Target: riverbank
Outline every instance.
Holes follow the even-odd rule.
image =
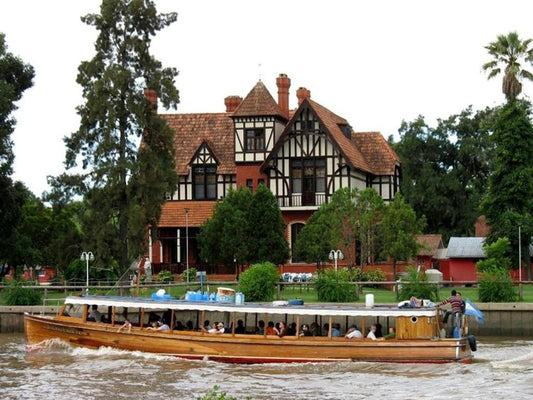
[[[531,322],[533,319],[533,304],[529,303],[477,303],[476,306],[485,314],[484,324],[479,324],[474,317],[468,317],[469,333],[476,335],[492,337],[529,337],[533,336],[533,326]],[[36,314],[53,315],[57,314],[59,307],[55,306],[0,306],[0,333],[19,333],[24,331],[24,327],[23,316],[25,312],[32,314]]]

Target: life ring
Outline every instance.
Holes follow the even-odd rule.
[[[477,349],[476,339],[474,335],[469,335],[468,338],[469,345],[471,350],[474,351],[478,350]]]

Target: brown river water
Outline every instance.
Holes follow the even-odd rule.
[[[220,387],[219,393],[225,393],[240,400],[249,396],[253,399],[387,399],[533,399],[533,339],[478,339],[478,349],[473,364],[389,364],[354,362],[323,364],[290,364],[244,365],[221,364],[210,361],[191,361],[137,352],[119,351],[107,348],[92,350],[71,347],[62,343],[52,343],[48,349],[35,352],[27,352],[23,334],[0,334],[0,399],[66,399],[198,399],[209,393],[216,384]]]

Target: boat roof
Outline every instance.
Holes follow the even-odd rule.
[[[221,312],[226,312],[278,314],[309,315],[332,316],[364,316],[387,317],[434,317],[437,310],[433,307],[401,308],[392,306],[376,306],[370,307],[350,305],[326,304],[286,305],[278,305],[274,303],[246,303],[240,304],[209,301],[189,301],[172,298],[168,299],[161,299],[134,297],[106,296],[87,296],[70,296],[65,299],[65,304],[107,306],[170,310]]]

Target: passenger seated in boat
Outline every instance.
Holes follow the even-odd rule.
[[[367,338],[372,340],[376,340],[377,338],[375,334],[376,330],[376,325],[372,325],[369,332],[367,336]]]
[[[190,320],[188,320],[186,324],[186,330],[192,331],[193,329],[194,331],[194,326],[192,321]]]
[[[340,329],[340,325],[339,323],[335,323],[332,325],[331,336],[334,337],[339,337],[341,336]]]
[[[266,334],[269,335],[274,335],[276,334],[275,330],[275,326],[273,321],[269,321],[266,330]]]
[[[278,337],[282,337],[287,335],[287,328],[284,322],[282,321],[279,322],[279,327],[275,327],[274,329],[275,333]]]
[[[301,336],[312,336],[311,332],[308,325],[307,324],[303,324],[301,327],[301,330],[299,334]]]
[[[265,333],[265,322],[263,320],[259,320],[258,323],[256,330],[256,334],[264,335]]]
[[[382,325],[378,323],[376,323],[376,328],[375,335],[377,339],[382,338],[383,336],[382,329]]]
[[[131,322],[127,319],[126,318],[122,326],[118,328],[117,332],[121,332],[123,329],[127,330],[128,334],[129,332],[130,334],[132,325]]]
[[[172,315],[172,311],[173,310],[169,309],[163,313],[162,319],[164,323],[170,326],[171,322]]]
[[[355,324],[353,324],[348,330],[345,335],[346,338],[349,339],[356,338],[358,339],[363,337],[362,333],[360,332]]]
[[[175,324],[175,328],[174,329],[178,331],[182,331],[185,330],[185,327],[182,322],[178,320]]]
[[[316,322],[312,322],[310,326],[310,331],[312,336],[321,336],[320,328],[318,324]]]
[[[328,336],[329,334],[329,324],[327,323],[325,323],[323,327],[323,330],[324,336]]]
[[[242,334],[246,333],[246,331],[243,320],[239,319],[237,322],[237,326],[235,328],[235,333],[238,334]]]
[[[160,320],[158,321],[157,321],[155,326],[153,325],[145,329],[149,330],[162,331],[166,331],[170,330],[170,328],[164,321]]]
[[[288,335],[291,336],[295,336],[296,334],[296,322],[292,322],[288,327],[287,329],[288,331]]]
[[[101,314],[98,310],[98,309],[97,305],[92,305],[91,310],[87,319],[89,321],[97,322],[101,322]]]

